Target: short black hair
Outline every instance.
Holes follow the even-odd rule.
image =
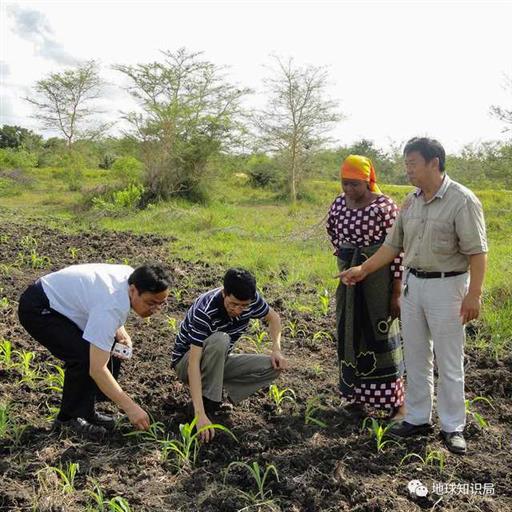
[[[136,268],[129,277],[128,282],[129,285],[134,285],[137,289],[139,293],[149,292],[154,293],[159,293],[168,289],[171,284],[171,279],[169,274],[161,265],[155,264],[146,264]]]
[[[224,291],[226,295],[233,295],[239,300],[251,300],[255,298],[256,294],[256,279],[249,271],[239,268],[231,268],[225,274],[223,282]]]
[[[403,155],[405,156],[410,153],[416,151],[420,153],[427,163],[435,158],[439,158],[439,168],[441,172],[445,172],[445,163],[446,155],[443,147],[439,141],[425,137],[414,137],[407,142],[404,148]]]

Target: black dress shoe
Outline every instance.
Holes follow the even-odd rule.
[[[56,432],[67,431],[95,441],[99,441],[105,438],[107,434],[107,429],[101,426],[92,423],[82,418],[73,418],[68,420],[62,420],[56,419],[53,424],[52,430]]]
[[[458,454],[466,454],[466,442],[464,436],[462,432],[447,432],[441,431],[441,436],[445,445],[447,449],[453,453]]]
[[[220,402],[214,401],[207,398],[203,396],[203,403],[205,411],[208,416],[216,416],[228,414],[232,412],[234,407],[232,402],[228,398],[228,401]]]
[[[207,398],[207,397],[203,396],[202,399],[205,412],[208,416],[217,414],[217,413],[220,409],[222,402],[218,401],[214,401]]]
[[[423,435],[431,433],[433,429],[432,425],[428,423],[417,425],[412,424],[405,421],[401,421],[391,426],[388,432],[391,436],[400,437],[409,437],[417,435]]]
[[[116,425],[116,418],[113,416],[101,413],[96,411],[92,417],[87,420],[94,425],[103,427],[108,430],[113,430]]]

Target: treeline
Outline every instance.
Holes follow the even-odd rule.
[[[205,200],[212,167],[217,175],[226,172],[246,173],[255,186],[271,187],[292,203],[302,195],[304,179],[320,176],[336,179],[341,162],[348,153],[359,153],[373,158],[381,182],[406,183],[401,161],[401,147],[386,152],[364,139],[351,146],[337,146],[328,135],[343,116],[338,103],[327,96],[328,73],[325,67],[297,65],[292,58],[285,60],[274,56],[259,94],[265,104],[255,109],[247,109],[247,99],[254,91],[230,82],[223,67],[204,59],[203,55],[182,48],[176,51],[163,51],[159,61],[129,65],[118,64],[112,67],[122,78],[123,88],[137,102],[137,109],[104,122],[99,100],[104,97],[104,85],[97,62],[89,61],[47,76],[36,82],[26,100],[33,106],[33,115],[43,127],[60,137],[43,140],[40,136],[17,127],[3,127],[0,166],[65,167],[71,187],[79,187],[80,172],[87,167],[111,168],[123,178],[123,168],[127,174],[122,182],[136,185],[141,195],[141,206],[178,195],[196,201]],[[448,169],[455,178],[466,184],[511,188],[510,144],[489,144],[466,148],[461,155],[450,157]],[[492,113],[508,125],[512,119],[510,111],[496,105]],[[122,119],[127,134],[117,138],[108,137],[113,125]]]
[[[4,125],[0,130],[0,170],[13,169],[55,167],[68,173],[70,182],[78,190],[81,172],[87,168],[110,169],[115,177],[123,184],[145,185],[144,158],[141,142],[130,136],[100,138],[96,140],[75,140],[71,151],[65,139],[53,137],[45,140],[41,135],[22,127]],[[460,154],[447,156],[447,172],[456,180],[470,187],[512,189],[512,143],[489,142],[465,147]],[[340,164],[348,154],[360,154],[368,156],[373,160],[380,182],[392,184],[408,184],[403,168],[401,148],[397,147],[390,151],[384,151],[369,140],[361,140],[351,145],[318,150],[311,154],[304,166],[303,172],[309,178],[338,180]],[[231,174],[245,174],[253,186],[269,188],[285,196],[287,192],[287,171],[280,156],[261,152],[246,153],[222,152],[210,159],[206,173],[227,178]],[[207,186],[197,186],[194,195],[188,195],[191,200],[205,200],[207,195]]]

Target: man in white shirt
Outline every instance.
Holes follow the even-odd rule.
[[[89,437],[102,438],[115,423],[111,417],[98,413],[95,409],[95,401],[103,394],[117,404],[127,415],[131,423],[138,429],[145,430],[151,425],[148,414],[125,393],[116,381],[120,366],[119,356],[111,357],[111,351],[115,342],[131,347],[132,342],[124,326],[131,308],[141,317],[149,317],[160,309],[165,302],[169,292],[170,278],[163,268],[157,265],[145,265],[134,269],[127,265],[85,264],[71,266],[44,276],[28,287],[21,296],[18,311],[20,322],[30,335],[43,345],[56,357],[65,362],[65,374],[62,400],[59,414],[54,425],[55,430],[66,428]]]

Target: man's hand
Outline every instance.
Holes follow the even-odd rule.
[[[125,411],[130,421],[134,427],[138,430],[148,430],[150,425],[150,419],[148,414],[139,406],[137,404],[133,404],[130,408]]]
[[[207,428],[199,434],[200,440],[207,443],[213,440],[215,436],[215,429],[211,428]],[[208,417],[204,412],[203,414],[199,414],[198,419],[196,426],[197,432],[202,428],[212,424],[212,423]]]
[[[400,294],[395,294],[393,293],[390,300],[390,315],[392,320],[393,320],[400,317]]]
[[[127,346],[131,348],[133,345],[132,346],[132,341],[130,336],[127,332],[123,326],[116,331],[116,333],[115,337],[117,342]]]
[[[282,354],[280,350],[274,350],[271,354],[271,360],[273,368],[277,370],[284,370],[288,369],[288,363]]]
[[[116,342],[126,346],[132,348],[132,341],[130,336],[125,329],[123,325],[116,331],[115,338]],[[129,359],[129,358],[117,353],[112,353],[112,356],[120,359],[125,360]]]
[[[337,277],[341,278],[343,284],[348,286],[352,286],[366,278],[368,274],[364,269],[363,271],[362,264],[358,266],[349,268],[349,269],[342,272]]]
[[[471,321],[479,317],[481,306],[481,300],[480,296],[475,294],[467,293],[462,303],[460,311],[461,323],[464,324]]]

